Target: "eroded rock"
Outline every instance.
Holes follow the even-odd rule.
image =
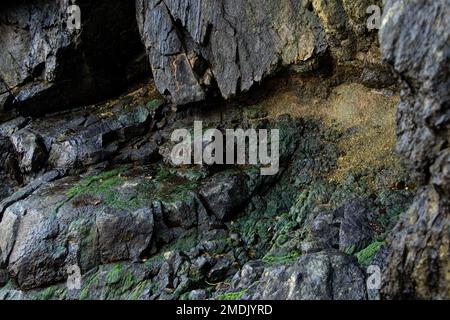
[[[380,38],[383,56],[402,77],[402,100],[398,106],[397,127],[398,144],[397,149],[402,156],[406,165],[413,171],[419,184],[423,186],[418,191],[414,204],[398,225],[391,239],[391,253],[384,276],[383,292],[386,298],[395,298],[448,299],[450,295],[449,280],[450,261],[449,244],[450,207],[449,203],[450,187],[448,178],[450,149],[448,149],[450,116],[449,107],[450,75],[449,71],[450,59],[449,43],[450,39],[450,20],[449,1],[437,1],[430,3],[415,0],[411,1],[387,1]]]
[[[269,1],[207,1],[203,2],[170,0],[165,1],[147,0],[137,0],[137,17],[142,37],[149,54],[156,85],[161,93],[167,93],[177,105],[203,100],[208,90],[216,84],[222,96],[228,98],[240,92],[249,90],[253,85],[272,73],[280,67],[307,60],[326,49],[325,35],[315,14],[309,10],[306,1],[289,2]]]
[[[242,295],[243,299],[257,300],[327,300],[331,299],[358,300],[365,299],[366,295],[365,280],[364,274],[355,261],[350,256],[332,250],[313,254],[304,255],[295,262],[288,264],[272,266],[266,266],[263,271],[258,267],[259,272],[248,272],[250,267],[244,267],[240,275],[234,280],[237,285],[231,291],[244,288],[249,291]],[[254,277],[261,273],[261,276],[257,282],[247,279],[247,277]],[[246,288],[240,284],[240,282],[251,283],[255,285]]]

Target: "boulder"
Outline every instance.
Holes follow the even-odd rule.
[[[67,178],[48,183],[24,200],[18,201],[5,209],[0,225],[0,246],[3,260],[10,275],[22,289],[30,289],[63,281],[67,278],[67,269],[74,265],[79,266],[83,273],[99,265],[124,260],[136,261],[149,246],[152,238],[154,221],[151,207],[137,206],[126,209],[116,203],[108,202],[104,197],[81,193],[74,197],[69,194],[75,189],[68,189],[74,179]]]
[[[18,156],[19,165],[20,169],[23,174],[27,174],[39,171],[46,163],[48,155],[47,151],[41,137],[37,134],[31,131],[26,129],[22,129],[11,136],[11,141],[14,147],[15,151]]]
[[[229,221],[244,206],[246,201],[250,198],[251,195],[245,180],[245,176],[238,174],[233,174],[235,175],[224,173],[226,174],[217,174],[207,181],[205,182],[200,191],[200,195],[206,204],[207,208],[222,222]]]
[[[240,275],[235,277],[233,290],[244,289],[251,288],[242,298],[253,300],[328,300],[332,299],[339,300],[364,300],[366,297],[366,289],[365,276],[355,260],[350,256],[334,250],[329,250],[321,252],[303,255],[297,261],[287,264],[270,266],[266,266],[262,272],[259,266],[254,264],[250,267],[244,267],[240,273]],[[254,281],[258,274],[261,275],[258,281]],[[245,282],[247,288],[240,284]],[[249,286],[250,282],[254,284]],[[250,277],[251,281],[246,278]]]

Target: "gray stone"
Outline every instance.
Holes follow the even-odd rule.
[[[450,187],[448,176],[450,165],[449,132],[450,114],[449,110],[450,74],[449,70],[450,58],[450,0],[425,2],[418,0],[387,0],[380,35],[381,48],[384,57],[401,76],[402,82],[401,101],[398,106],[397,127],[398,144],[397,149],[407,166],[415,175],[420,186],[414,203],[408,212],[402,218],[390,240],[390,254],[383,278],[383,293],[385,298],[449,299],[450,295],[448,272],[450,268],[449,247],[450,203],[449,205]]]
[[[278,265],[265,268],[257,285],[248,298],[252,300],[327,300],[331,299],[356,300],[362,300],[366,298],[365,279],[364,274],[356,262],[352,257],[337,251],[326,251],[318,253],[309,254],[301,256],[298,261],[285,265]]]
[[[136,0],[138,23],[145,46],[148,51],[156,86],[160,92],[169,94],[175,104],[183,104],[203,100],[215,81],[222,96],[228,98],[242,91],[246,91],[279,68],[293,63],[307,60],[326,49],[325,35],[315,14],[308,10],[306,1],[287,2],[271,1],[237,1],[233,0],[221,1],[216,0],[200,2],[195,0],[182,1],[178,0]]]
[[[245,203],[250,196],[245,180],[245,177],[238,175],[218,174],[205,183],[200,190],[200,195],[205,202],[209,210],[221,221],[226,221],[232,218]]]
[[[14,147],[15,151],[18,156],[19,160],[19,166],[23,174],[28,174],[39,171],[45,164],[48,156],[47,151],[41,137],[38,135],[26,129],[22,129],[15,133],[11,137],[11,141]]]

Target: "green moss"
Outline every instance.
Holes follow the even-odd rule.
[[[122,267],[119,265],[115,265],[109,273],[107,274],[106,279],[107,284],[116,284],[120,282],[122,278]]]
[[[89,276],[85,282],[83,287],[80,293],[80,297],[79,295],[80,300],[86,300],[90,298],[90,292],[94,286],[99,284],[99,274],[100,273],[96,272],[95,273]]]
[[[276,255],[270,254],[270,253],[263,257],[263,261],[270,264],[285,264],[293,261],[299,258],[300,255],[296,252],[290,252],[290,253],[282,255]]]
[[[132,291],[129,297],[132,300],[139,300],[146,287],[148,284],[148,282],[146,281],[139,283]]]
[[[349,246],[344,249],[344,253],[351,255],[355,253],[356,249],[355,245],[351,245]]]
[[[222,301],[229,300],[227,301],[234,300],[240,300],[248,290],[249,289],[244,289],[238,292],[227,293],[219,296],[218,295],[217,300],[224,300]]]
[[[375,241],[368,246],[364,249],[359,252],[355,255],[359,263],[363,265],[369,264],[372,260],[375,255],[380,249],[384,244],[384,242],[382,241]]]
[[[121,175],[123,173],[127,171],[127,167],[123,167],[112,170],[103,172],[97,175],[86,177],[79,182],[73,187],[67,191],[67,199],[64,201],[57,207],[56,212],[65,204],[78,197],[85,195],[89,195],[98,196],[102,198],[104,204],[111,207],[125,210],[136,209],[140,206],[140,203],[136,197],[127,197],[117,192],[116,188],[122,184],[125,180]]]
[[[70,199],[80,195],[85,194],[103,194],[107,192],[111,191],[111,189],[119,185],[123,180],[119,175],[123,173],[128,169],[124,168],[119,168],[109,171],[103,172],[98,175],[90,176],[83,179],[73,187],[67,191],[67,195]]]
[[[168,168],[162,166],[158,171],[156,174],[156,179],[160,181],[161,181],[168,178],[168,177],[172,175],[171,171],[167,169]]]
[[[51,286],[53,287],[49,287],[44,290],[37,295],[35,297],[36,300],[49,300],[57,296],[58,287],[56,286]]]
[[[177,251],[175,250],[184,251],[188,251],[198,245],[198,235],[195,231],[175,241],[173,244],[169,244],[168,246],[164,247],[163,251],[167,252],[168,251]]]

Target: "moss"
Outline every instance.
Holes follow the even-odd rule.
[[[58,287],[57,286],[53,286],[47,288],[41,292],[37,294],[34,298],[34,299],[39,300],[49,300],[57,296]]]
[[[82,194],[102,194],[109,191],[113,188],[120,184],[124,180],[119,176],[127,170],[127,168],[119,168],[112,170],[103,172],[97,175],[90,176],[83,179],[73,187],[67,191],[67,195],[69,198],[73,198]]]
[[[182,251],[188,251],[198,245],[199,241],[198,238],[198,234],[195,232],[191,232],[191,233],[183,237],[178,239],[173,243],[163,248],[165,252],[169,251],[173,251],[177,250]]]
[[[249,289],[244,289],[242,290],[237,292],[233,292],[224,294],[217,297],[217,300],[222,300],[224,301],[229,300],[227,301],[236,300],[240,300],[248,290]]]
[[[81,198],[81,196],[96,196],[101,197],[104,204],[111,207],[125,210],[136,209],[138,208],[140,204],[136,197],[126,197],[115,190],[126,180],[120,175],[129,169],[125,167],[121,167],[113,170],[103,172],[97,175],[90,176],[83,179],[73,187],[67,191],[67,199],[58,206],[57,210],[67,203],[76,198]]]
[[[95,273],[89,276],[85,282],[79,296],[80,300],[86,300],[90,298],[90,293],[93,287],[99,284],[99,274],[100,273],[96,272]]]
[[[116,284],[120,282],[122,278],[122,267],[119,265],[115,265],[109,273],[107,274],[106,279],[107,284]]]
[[[160,181],[162,181],[166,179],[170,176],[172,175],[171,171],[167,169],[168,168],[162,166],[158,171],[156,174],[156,179]]]
[[[149,282],[146,281],[139,283],[131,292],[129,296],[130,299],[133,300],[138,300],[142,297],[141,296]]]
[[[355,245],[351,245],[345,248],[344,249],[344,253],[351,255],[355,253],[356,249]]]
[[[375,241],[368,246],[364,249],[359,252],[355,255],[359,263],[363,265],[366,265],[370,263],[375,255],[385,243],[382,241]]]
[[[293,261],[299,258],[301,256],[296,252],[292,252],[282,255],[276,255],[270,254],[270,253],[263,257],[263,261],[270,264],[285,264]]]
[[[399,206],[395,206],[397,207],[391,208],[384,214],[379,217],[378,221],[380,224],[384,229],[385,230],[389,231],[395,226],[399,219],[401,214],[407,209]]]

